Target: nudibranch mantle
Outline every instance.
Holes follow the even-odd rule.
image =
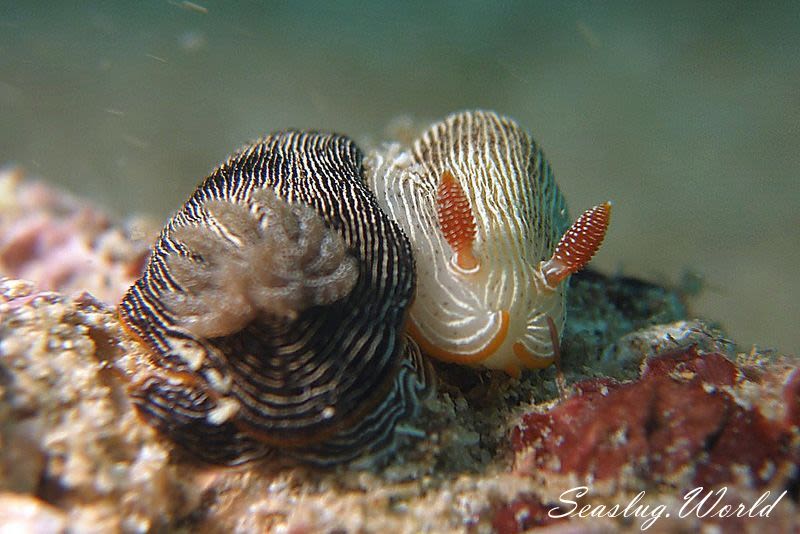
[[[432,392],[432,372],[415,343],[403,333],[408,309],[414,293],[415,275],[410,243],[398,226],[383,213],[362,178],[361,153],[351,140],[341,135],[286,130],[241,150],[211,174],[164,227],[142,276],[129,290],[118,307],[122,323],[148,348],[147,368],[130,388],[136,405],[148,421],[200,458],[215,463],[241,463],[279,449],[296,458],[320,465],[384,455],[393,448],[397,423],[416,415],[423,398]]]
[[[564,326],[566,285],[560,282],[584,265],[599,247],[608,224],[610,204],[601,205],[570,228],[566,204],[542,151],[529,134],[511,119],[486,111],[458,112],[433,125],[408,147],[391,143],[370,154],[367,160],[367,178],[382,207],[397,221],[410,238],[417,263],[417,292],[410,316],[410,332],[424,352],[442,360],[499,369],[517,376],[522,368],[542,368],[552,363],[557,352],[550,322],[560,334]],[[576,257],[568,264],[554,262],[552,256],[562,235],[559,258]],[[600,230],[588,235],[583,228]]]

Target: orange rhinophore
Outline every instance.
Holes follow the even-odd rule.
[[[442,232],[454,255],[454,263],[461,269],[465,271],[473,271],[478,269],[478,261],[474,256],[472,247],[476,233],[476,222],[464,190],[449,170],[445,170],[442,174],[437,193],[437,206],[438,218]]]
[[[554,287],[570,275],[580,270],[590,261],[601,245],[607,231],[611,214],[611,202],[605,202],[586,211],[578,218],[561,238],[551,259],[542,265],[541,270],[548,285]]]

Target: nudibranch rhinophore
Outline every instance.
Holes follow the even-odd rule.
[[[454,114],[428,128],[409,148],[395,144],[382,147],[368,157],[368,180],[381,205],[410,237],[417,265],[417,293],[410,314],[410,332],[425,353],[445,361],[504,370],[517,376],[522,368],[543,368],[554,361],[565,318],[565,279],[588,262],[602,243],[610,218],[610,202],[587,211],[570,227],[566,204],[543,153],[528,133],[512,120],[487,111],[472,111]]]
[[[130,388],[138,409],[150,423],[206,462],[236,464],[279,450],[301,460],[324,465],[362,457],[375,458],[393,449],[397,423],[415,416],[423,399],[432,391],[434,379],[416,344],[404,335],[404,327],[415,284],[414,262],[408,237],[382,211],[364,182],[360,151],[350,139],[339,135],[313,132],[289,131],[276,133],[232,156],[206,179],[162,230],[142,277],[129,289],[118,308],[122,322],[149,350],[145,369]]]

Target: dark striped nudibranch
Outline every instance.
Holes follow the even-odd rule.
[[[417,262],[418,276],[417,298],[410,312],[410,331],[425,352],[445,361],[504,370],[516,376],[522,368],[541,368],[553,362],[558,351],[558,332],[563,327],[566,285],[561,282],[585,265],[599,248],[608,226],[611,208],[608,202],[587,211],[570,227],[565,202],[542,151],[529,134],[510,118],[481,110],[456,113],[431,126],[409,146],[391,145],[371,155],[369,178],[371,186],[383,208],[409,235]]]
[[[375,457],[392,449],[398,421],[415,416],[422,398],[431,392],[433,378],[415,343],[403,333],[406,311],[414,294],[415,275],[410,243],[398,226],[383,213],[362,179],[361,152],[350,139],[335,134],[290,131],[274,134],[234,155],[207,178],[163,229],[142,277],[128,290],[119,307],[122,322],[149,348],[149,370],[130,388],[138,409],[152,424],[200,458],[216,463],[240,463],[278,449],[291,456],[317,464],[330,464],[362,456]]]

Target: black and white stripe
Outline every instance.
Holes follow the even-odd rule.
[[[540,263],[550,257],[560,236],[569,226],[566,203],[541,148],[527,131],[513,120],[490,111],[475,110],[455,113],[431,125],[408,146],[389,145],[371,154],[369,174],[370,185],[382,206],[410,237],[417,262],[417,297],[409,315],[421,334],[431,345],[451,354],[469,354],[477,352],[495,337],[500,309],[510,314],[509,343],[481,364],[502,369],[508,364],[518,364],[511,350],[512,341],[519,341],[531,352],[545,358],[553,353],[552,340],[545,317],[551,317],[561,332],[564,323],[565,285],[545,294],[537,291],[536,271]],[[478,276],[464,277],[450,269],[453,253],[442,232],[438,218],[437,189],[445,170],[452,174],[466,194],[477,225],[473,253],[480,263]]]
[[[402,328],[416,286],[411,246],[400,228],[383,213],[362,179],[361,153],[351,140],[340,135],[312,132],[289,131],[277,133],[240,151],[212,173],[165,226],[141,279],[132,286],[119,306],[122,320],[151,350],[152,373],[133,392],[142,413],[156,426],[203,459],[219,463],[234,463],[255,457],[277,447],[286,447],[294,455],[316,463],[328,463],[391,447],[394,427],[399,420],[416,412],[418,399],[430,390],[432,377],[406,341]],[[235,333],[207,340],[191,334],[165,303],[165,295],[185,290],[168,269],[170,255],[188,256],[192,253],[172,235],[187,225],[220,235],[224,232],[203,207],[206,202],[219,200],[240,203],[258,212],[252,194],[267,188],[286,203],[310,206],[343,240],[359,267],[354,289],[345,297],[326,305],[308,307],[292,318],[260,316]],[[236,407],[230,417],[218,415],[227,402]]]

